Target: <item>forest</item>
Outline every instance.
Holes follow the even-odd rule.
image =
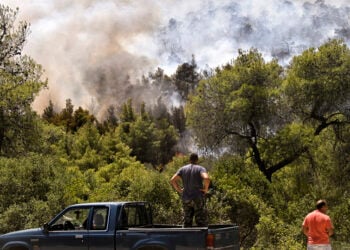
[[[201,71],[197,67],[195,58],[178,66],[174,74],[167,76],[161,68],[142,77],[140,84],[141,88],[155,87],[166,95],[171,91],[181,98],[181,105],[171,107],[160,98],[155,106],[131,99],[120,105],[111,105],[102,117],[97,118],[93,113],[82,107],[75,107],[71,99],[66,99],[66,106],[60,110],[51,100],[41,114],[33,110],[32,104],[41,91],[47,88],[50,80],[43,77],[44,68],[22,52],[30,29],[30,23],[17,20],[17,11],[0,4],[0,233],[41,226],[63,208],[74,203],[97,201],[144,200],[153,203],[154,222],[161,223],[181,224],[182,211],[180,198],[168,181],[180,166],[188,163],[188,157],[194,147],[200,156],[200,164],[208,169],[213,184],[207,199],[210,224],[233,223],[240,225],[241,249],[306,249],[306,238],[300,228],[306,214],[315,209],[316,200],[326,199],[335,230],[332,240],[333,250],[349,246],[350,226],[347,222],[350,215],[350,50],[343,40],[330,39],[318,47],[312,47],[293,57],[287,66],[280,65],[277,59],[266,60],[257,49],[238,50],[238,56],[226,64],[210,70]]]

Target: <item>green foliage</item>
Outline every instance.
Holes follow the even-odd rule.
[[[214,76],[205,80],[201,81],[195,94],[190,99],[187,113],[189,124],[195,131],[201,145],[206,146],[227,146],[233,148],[232,142],[241,137],[242,139],[271,134],[273,128],[270,124],[276,121],[276,117],[278,109],[278,96],[276,90],[279,86],[281,82],[280,75],[283,69],[274,61],[269,63],[265,63],[261,55],[255,49],[245,53],[241,50],[238,57],[232,66],[221,70]],[[252,135],[253,128],[256,135]]]
[[[341,197],[341,202],[339,201],[330,208],[330,210],[329,214],[333,219],[333,223],[336,229],[334,237],[334,241],[348,243],[348,239],[350,230],[350,226],[346,223],[345,223],[348,219],[350,215],[350,197],[348,192],[344,192],[344,193]]]
[[[36,198],[37,199],[47,201],[47,194],[51,187],[53,187],[52,182],[55,178],[57,174],[57,169],[56,162],[49,158],[41,155],[32,154],[25,157],[15,159],[5,158],[0,158],[0,195],[1,203],[0,207],[2,211],[8,206],[14,203],[18,203],[25,202],[28,197]]]
[[[251,249],[257,250],[264,249],[269,249],[294,250],[298,250],[305,249],[303,242],[298,236],[302,235],[301,234],[300,225],[291,225],[287,224],[283,221],[270,215],[262,215],[258,224],[257,229],[259,233],[258,238],[259,239]]]
[[[56,112],[53,104],[51,100],[49,101],[49,105],[45,108],[43,113],[42,118],[48,122],[56,125],[57,126],[61,126],[65,128],[67,132],[75,132],[81,127],[88,123],[92,123],[96,120],[94,116],[90,114],[88,110],[84,110],[81,106],[75,111],[71,99],[66,99],[66,107],[59,113]]]
[[[349,49],[342,41],[332,40],[317,48],[311,48],[293,59],[284,76],[282,69],[275,60],[265,63],[260,53],[253,49],[248,52],[239,51],[238,57],[232,64],[216,70],[216,74],[201,82],[195,94],[191,96],[187,110],[188,121],[201,147],[213,150],[219,150],[223,147],[233,153],[238,153],[242,155],[249,153],[259,170],[265,175],[268,180],[272,182],[272,175],[296,161],[302,156],[306,156],[316,142],[314,137],[319,135],[329,127],[334,128],[334,134],[337,140],[344,140],[343,132],[349,124],[349,114],[348,102],[350,95],[349,81],[348,76],[350,57]]]
[[[214,186],[214,196],[219,202],[211,205],[210,216],[213,217],[212,212],[216,218],[215,212],[220,211],[223,218],[239,225],[240,227],[240,234],[241,246],[248,249],[254,245],[258,232],[256,227],[263,212],[267,212],[267,206],[264,201],[264,197],[269,197],[271,193],[269,185],[262,175],[253,167],[245,162],[243,158],[239,157],[224,156],[216,162],[211,173]],[[210,198],[208,206],[210,205],[213,198]]]
[[[172,158],[175,153],[174,148],[177,142],[177,138],[178,134],[173,126],[168,121],[166,118],[160,118],[155,121],[150,113],[146,111],[145,104],[141,104],[141,111],[139,115],[135,113],[130,100],[128,103],[124,104],[121,117],[125,117],[121,121],[120,125],[116,130],[122,141],[132,149],[131,155],[135,156],[143,163],[150,163],[153,167],[161,170],[163,165],[167,163]]]
[[[132,104],[132,99],[129,99],[122,107],[122,111],[120,115],[120,118],[121,122],[126,123],[135,121],[136,118]],[[125,132],[127,132],[126,130]]]
[[[159,119],[156,123],[156,138],[157,136],[159,142],[158,146],[159,147],[155,149],[154,155],[155,161],[152,163],[156,164],[160,165],[159,171],[160,170],[162,170],[163,166],[169,162],[173,157],[175,154],[175,145],[177,144],[178,140],[178,133],[175,128],[175,127],[170,124],[167,119]]]
[[[118,160],[120,156],[126,156],[130,155],[131,151],[131,149],[126,145],[122,143],[120,138],[116,132],[108,132],[100,136],[100,144],[101,150],[99,153],[104,160],[107,164],[113,163],[113,162]]]
[[[313,129],[302,124],[298,123],[290,123],[277,131],[275,135],[269,140],[260,139],[259,143],[259,147],[261,156],[268,166],[277,166],[282,159],[287,160],[293,157],[306,149],[310,147],[313,139]]]
[[[140,115],[136,120],[136,121],[130,124],[129,132],[126,137],[128,138],[125,142],[132,150],[132,155],[136,156],[141,162],[146,163],[144,162],[154,163],[154,154],[159,148],[158,139],[157,141],[155,124],[149,119],[142,118]]]
[[[261,54],[256,50],[253,49],[247,52],[239,51],[239,55],[233,64],[217,70],[217,74],[201,82],[195,94],[190,99],[187,111],[189,124],[193,129],[200,146],[208,148],[212,150],[219,150],[223,147],[233,153],[245,154],[250,152],[256,164],[261,172],[271,181],[272,174],[301,155],[305,149],[301,146],[300,150],[293,153],[287,158],[281,158],[275,163],[270,162],[263,155],[264,146],[259,144],[273,144],[274,137],[288,124],[288,120],[285,115],[281,115],[284,107],[282,100],[281,102],[282,67],[278,65],[277,61],[265,62]],[[283,154],[275,150],[276,158]]]
[[[81,127],[88,123],[93,123],[95,119],[94,116],[89,114],[89,111],[82,109],[84,108],[79,107],[78,109],[74,111],[73,120],[74,121],[71,129],[72,131],[76,131]]]
[[[101,136],[98,131],[97,128],[90,123],[88,123],[78,130],[74,136],[73,142],[72,142],[69,156],[81,169],[86,170],[90,168],[97,168],[105,163],[104,159],[103,159],[101,154],[99,154],[102,150],[100,140]]]
[[[51,99],[49,102],[49,105],[45,108],[44,108],[42,116],[42,118],[46,121],[50,123],[53,123],[56,115],[56,113],[54,109],[54,105]]]
[[[46,202],[34,199],[29,200],[31,201],[20,203],[16,203],[11,205],[7,208],[5,212],[0,215],[0,232],[5,233],[5,232],[14,231],[25,228],[35,228],[40,227],[46,222],[46,218],[50,218],[52,212],[48,206],[48,203]]]
[[[349,121],[349,115],[348,102],[350,95],[350,50],[343,41],[337,40],[331,40],[317,48],[311,48],[305,51],[299,56],[294,57],[292,62],[287,72],[287,76],[284,85],[285,93],[292,112],[299,116],[304,121],[308,121],[315,124],[315,134],[319,134],[324,129],[329,126],[339,125]]]
[[[119,120],[116,113],[116,108],[112,105],[108,107],[106,116],[102,123],[99,123],[97,120],[97,126],[101,134],[103,134],[109,132],[114,131],[119,124]]]
[[[196,70],[197,66],[193,55],[191,63],[184,63],[178,66],[176,72],[173,77],[173,84],[174,84],[178,94],[182,97],[183,100],[187,100],[188,96],[195,90],[200,80],[200,76],[198,72]]]
[[[129,168],[137,170],[145,167],[134,158],[127,155],[119,156],[118,159],[114,162],[98,169],[95,176],[96,180],[96,186],[92,191],[90,195],[90,199],[95,200],[101,201],[106,200],[125,200],[129,192],[129,187],[132,181],[133,180],[125,178],[121,178],[121,175],[125,169]]]
[[[172,123],[177,130],[180,134],[184,133],[186,129],[186,119],[184,110],[183,106],[181,106],[177,108],[177,107],[172,108],[172,115],[171,120],[172,118]]]
[[[26,56],[21,56],[23,46],[26,40],[26,37],[29,31],[29,25],[25,22],[18,22],[16,21],[18,10],[13,10],[0,4],[1,27],[0,58],[2,85],[3,89],[8,91],[8,99],[1,99],[3,103],[23,100],[26,103],[33,101],[35,95],[39,89],[45,85],[45,82],[40,81],[42,70],[41,66],[37,64],[30,58]]]
[[[38,226],[43,223],[47,217],[62,207],[61,203],[62,199],[63,188],[60,180],[62,180],[62,171],[55,160],[51,158],[36,154],[32,154],[24,157],[14,159],[6,158],[0,158],[0,198],[1,202],[0,209],[0,221],[3,222],[0,232],[5,232],[9,230],[16,230],[28,227]],[[11,224],[6,222],[12,221]],[[17,221],[15,218],[17,214]]]
[[[29,57],[21,54],[29,29],[27,22],[16,22],[18,10],[13,10],[0,4],[0,30],[1,34],[0,39],[0,155],[11,155],[15,156],[23,153],[38,134],[36,127],[36,117],[30,106],[34,100],[35,96],[47,85],[47,81],[40,79],[43,71],[41,66],[37,64]]]
[[[86,201],[87,201],[90,190],[87,182],[85,181],[84,174],[78,167],[74,166],[70,167],[67,167],[65,171],[64,190],[64,196],[63,198],[65,202],[65,204],[69,204],[80,203]]]

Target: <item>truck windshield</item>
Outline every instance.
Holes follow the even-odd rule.
[[[87,208],[73,208],[68,210],[55,220],[50,226],[50,231],[72,230],[86,230],[87,228],[87,220],[90,208],[86,207]]]

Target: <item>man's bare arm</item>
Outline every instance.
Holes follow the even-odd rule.
[[[329,236],[332,236],[334,233],[334,229],[332,228],[328,228],[327,231]]]
[[[200,190],[206,194],[208,191],[210,183],[210,179],[208,173],[201,173],[201,176],[203,180],[203,189]]]
[[[179,186],[178,182],[182,179],[181,178],[179,175],[176,174],[171,178],[170,182],[173,187],[177,192],[182,193],[183,191],[183,189]]]
[[[303,231],[304,235],[308,237],[308,233],[309,229],[307,226],[303,226]]]

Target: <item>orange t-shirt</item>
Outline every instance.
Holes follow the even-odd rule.
[[[308,244],[330,244],[329,237],[327,230],[333,228],[333,226],[331,220],[329,216],[317,210],[315,210],[307,215],[304,220],[303,225],[303,227],[307,227],[308,229]]]

